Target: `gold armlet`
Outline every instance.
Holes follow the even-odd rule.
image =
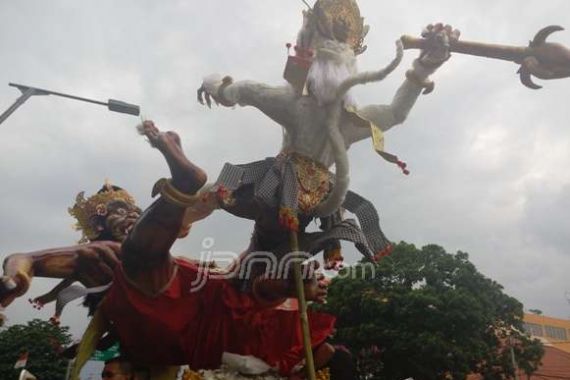
[[[199,195],[194,194],[194,195],[185,194],[174,187],[170,179],[163,178],[158,180],[153,187],[152,194],[153,197],[159,194],[168,202],[175,205],[183,208],[187,208],[193,206],[200,199]]]
[[[23,270],[19,269],[14,277],[17,277],[20,282],[20,283],[16,282],[15,287],[12,289],[17,289],[17,295],[20,296],[27,292],[29,289],[31,282],[31,276]],[[20,290],[18,288],[21,286]]]
[[[434,82],[426,79],[420,79],[417,74],[413,69],[407,71],[405,75],[408,80],[421,87],[424,88],[423,95],[431,93],[434,89]]]
[[[216,98],[218,102],[224,106],[228,107],[232,107],[236,104],[230,101],[225,97],[223,93],[226,87],[227,87],[233,83],[233,79],[229,76],[225,76],[222,80],[222,83],[218,89]]]

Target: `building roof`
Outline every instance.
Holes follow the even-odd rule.
[[[554,347],[545,346],[545,353],[542,359],[540,368],[531,376],[531,380],[547,380],[560,379],[558,380],[566,379],[570,380],[570,353],[566,352]],[[524,375],[519,375],[519,378],[524,379]]]

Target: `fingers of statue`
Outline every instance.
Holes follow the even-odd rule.
[[[12,301],[15,298],[18,286],[16,282],[12,277],[6,276],[2,276],[0,279],[0,306],[5,307],[9,305]]]
[[[141,124],[136,127],[140,135],[146,136],[151,146],[155,147],[157,139],[158,139],[160,135],[160,131],[159,130],[155,125],[153,121],[149,120],[146,120]]]
[[[145,120],[142,124],[143,132],[148,136],[157,136],[159,132],[158,128],[156,126],[152,120]]]
[[[147,136],[148,141],[152,147],[156,148],[164,153],[172,148],[172,142],[181,149],[181,140],[178,134],[173,131],[161,132],[158,128],[153,121],[147,120],[141,124],[137,126],[137,129],[141,135]]]
[[[204,101],[203,96],[205,91],[204,84],[197,89],[197,101],[202,105],[204,105]]]
[[[47,302],[42,298],[44,297],[35,297],[37,298],[29,299],[28,300],[28,301],[32,306],[34,309],[41,310]]]
[[[12,278],[8,276],[3,276],[1,277],[0,278],[0,291],[3,290],[9,291],[13,290],[17,288],[17,285],[13,278]]]
[[[422,31],[421,36],[425,38],[429,38],[435,35],[441,34],[445,34],[452,40],[457,40],[460,35],[460,31],[454,28],[448,24],[438,23],[435,24],[431,24],[426,26]]]
[[[197,98],[199,103],[203,105],[206,104],[210,109],[211,107],[211,96],[207,91],[204,85],[202,85],[197,91]]]
[[[453,29],[450,25],[449,37],[450,43],[453,43],[458,41],[460,37],[461,33],[460,30],[456,29]]]
[[[461,32],[448,24],[438,23],[428,25],[424,28],[421,34],[424,39],[427,40],[427,47],[420,53],[420,62],[426,66],[437,67],[450,58],[450,45],[458,40]]]
[[[15,298],[20,296],[24,294],[29,288],[31,282],[31,278],[22,274],[18,274],[14,276],[0,276],[0,307],[7,307]]]
[[[205,104],[209,107],[207,108],[211,108],[212,104],[212,100],[216,105],[219,105],[219,102],[217,98],[206,89],[205,85],[202,85],[197,91],[197,98],[199,103],[203,105]]]

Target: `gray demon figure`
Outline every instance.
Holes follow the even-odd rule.
[[[206,77],[198,92],[198,100],[211,106],[211,100],[225,106],[253,106],[283,127],[284,135],[281,150],[277,156],[244,165],[226,164],[216,184],[207,191],[216,194],[217,202],[211,202],[235,215],[255,220],[256,224],[249,251],[279,251],[287,246],[287,230],[299,231],[300,250],[312,253],[324,250],[327,267],[335,267],[341,260],[339,239],[353,242],[362,254],[369,259],[378,259],[390,251],[390,243],[379,228],[379,217],[373,205],[367,200],[348,189],[349,177],[349,165],[346,152],[352,144],[371,137],[376,151],[385,159],[398,165],[407,175],[406,164],[383,150],[383,132],[403,122],[422,91],[427,93],[434,89],[429,76],[449,58],[449,42],[459,37],[459,32],[448,25],[429,25],[422,34],[431,41],[429,49],[423,51],[406,73],[406,77],[390,104],[358,106],[349,89],[357,84],[381,80],[398,65],[402,56],[401,43],[397,43],[397,56],[386,68],[377,72],[357,73],[356,57],[367,49],[362,43],[368,29],[354,0],[318,0],[312,9],[303,12],[304,23],[297,37],[294,55],[289,56],[284,77],[289,83],[282,86],[271,86],[253,81],[233,81],[232,77],[214,74]],[[307,233],[303,230],[313,218],[320,218],[322,232]],[[354,213],[359,223],[342,217],[344,209]],[[194,219],[202,217],[208,213],[201,210]],[[335,174],[328,170],[334,164]]]

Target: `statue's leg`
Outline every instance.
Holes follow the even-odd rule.
[[[349,190],[342,207],[356,215],[363,233],[366,238],[369,247],[373,254],[377,257],[384,255],[390,251],[392,244],[386,237],[380,227],[380,219],[377,210],[371,202],[363,197]]]
[[[123,244],[122,251],[122,261],[125,272],[133,282],[151,292],[160,288],[167,283],[173,272],[172,260],[169,252],[171,247],[178,237],[182,228],[186,207],[180,204],[167,194],[166,190],[180,194],[179,198],[190,198],[200,190],[206,182],[207,177],[204,171],[189,161],[183,152],[179,136],[173,132],[160,132],[153,122],[146,120],[138,130],[148,138],[151,145],[161,152],[170,169],[171,178],[160,191],[162,196],[143,212]]]

